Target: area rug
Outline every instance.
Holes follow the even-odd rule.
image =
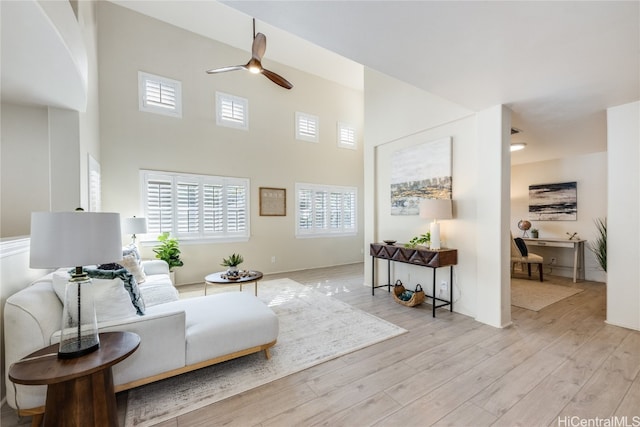
[[[515,306],[534,311],[538,311],[550,305],[568,297],[584,291],[582,289],[558,285],[554,285],[532,280],[517,279],[511,278],[511,304]]]
[[[259,282],[258,297],[270,306],[278,316],[280,328],[277,344],[271,349],[271,359],[267,360],[261,352],[137,388],[129,391],[125,425],[139,427],[152,425],[202,407],[332,359],[407,332],[405,329],[390,323],[289,279],[279,279]],[[254,292],[253,285],[243,287],[244,292]],[[229,292],[236,291],[232,288],[216,287],[215,292],[224,289]]]

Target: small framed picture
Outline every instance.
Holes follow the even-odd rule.
[[[259,187],[260,209],[259,216],[286,216],[286,189],[282,188]]]

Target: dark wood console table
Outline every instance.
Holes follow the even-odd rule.
[[[432,314],[435,318],[436,309],[442,307],[449,306],[451,312],[453,309],[453,266],[457,264],[457,250],[445,248],[437,250],[432,250],[422,246],[418,246],[411,248],[405,247],[403,243],[397,243],[393,245],[382,243],[372,243],[370,246],[370,254],[372,257],[372,296],[376,288],[387,287],[389,293],[391,288],[391,261],[416,265],[431,268],[433,272],[432,297],[433,303]],[[440,299],[436,297],[436,269],[442,267],[450,267],[449,300]],[[388,260],[388,271],[387,284],[375,286],[375,271],[376,265],[375,258],[384,259]],[[437,301],[442,302],[442,304],[437,304]]]

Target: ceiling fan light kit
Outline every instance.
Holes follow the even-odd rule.
[[[209,74],[215,74],[232,71],[241,70],[247,70],[254,74],[262,74],[276,84],[286,89],[290,89],[294,86],[283,77],[273,72],[262,67],[261,61],[266,50],[266,37],[264,34],[255,32],[255,19],[253,19],[253,31],[252,56],[248,63],[244,65],[240,65],[224,67],[209,70],[205,71]]]

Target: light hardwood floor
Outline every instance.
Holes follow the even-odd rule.
[[[626,416],[628,425],[640,425],[640,332],[605,324],[605,284],[592,282],[571,283],[569,279],[548,275],[544,282],[583,288],[582,292],[536,312],[512,307],[513,326],[503,329],[492,328],[465,316],[439,309],[436,319],[432,318],[430,304],[410,308],[399,305],[381,288],[372,297],[369,287],[363,286],[363,263],[266,276],[264,280],[286,276],[407,329],[408,333],[352,353],[162,423],[160,427],[205,426],[463,426],[571,426],[580,421]],[[28,422],[20,422],[4,405],[1,425],[9,427]],[[124,416],[127,396],[125,392],[118,395],[119,411]],[[182,293],[197,294],[203,285],[181,287]]]

